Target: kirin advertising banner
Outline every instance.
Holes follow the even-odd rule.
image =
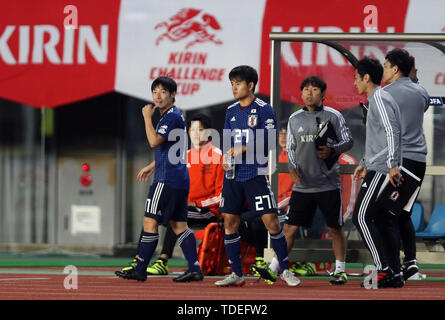
[[[233,100],[228,75],[233,67],[244,64],[252,65],[259,73],[258,93],[270,95],[270,59],[271,49],[270,32],[325,32],[434,33],[445,33],[444,15],[445,3],[433,0],[418,1],[398,0],[391,1],[377,0],[371,4],[365,0],[346,1],[340,0],[322,1],[314,5],[306,1],[286,0],[227,0],[223,1],[179,0],[160,1],[154,0],[74,0],[69,3],[61,0],[17,1],[0,0],[0,98],[38,107],[55,107],[114,91],[146,100],[151,100],[150,85],[157,76],[168,75],[178,82],[178,107],[185,109],[201,108]],[[281,49],[281,99],[301,104],[299,86],[305,76],[320,75],[326,80],[328,87],[325,103],[339,110],[354,106],[364,98],[357,95],[353,86],[353,66],[339,52],[324,44],[307,42],[301,43],[283,42]],[[419,79],[432,96],[445,96],[445,55],[437,49],[422,43],[396,43],[356,42],[341,44],[359,59],[366,55],[374,56],[383,62],[386,52],[395,47],[405,48],[415,56]]]
[[[69,2],[70,7],[66,1],[41,0],[37,1],[0,1],[0,97],[37,107],[53,107],[84,99],[114,90],[118,19],[120,2],[104,0],[87,1],[75,0]]]

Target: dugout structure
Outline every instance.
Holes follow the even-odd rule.
[[[317,54],[315,50],[325,50],[327,59],[332,59],[349,64],[352,71],[348,74],[338,74],[338,79],[345,81],[346,77],[350,77],[351,96],[353,96],[353,68],[364,55],[370,55],[377,58],[383,63],[386,52],[396,47],[407,49],[416,59],[416,66],[420,74],[420,82],[429,92],[432,97],[445,100],[445,81],[441,82],[439,73],[429,87],[434,72],[440,72],[445,63],[445,34],[436,34],[406,33],[402,34],[376,33],[311,33],[271,32],[269,36],[271,43],[270,101],[276,113],[277,122],[288,119],[289,115],[296,110],[294,106],[295,101],[288,101],[300,95],[299,87],[300,83],[292,83],[295,93],[283,91],[289,90],[288,79],[285,74],[291,69],[289,65],[293,63],[293,72],[298,75],[306,70],[315,71],[304,76],[319,75],[327,81],[329,95],[331,81],[325,77],[332,78],[332,67],[329,71],[329,64],[324,61],[318,66],[307,68],[308,60],[314,59],[313,64],[323,59],[314,58]],[[445,203],[445,196],[441,191],[445,186],[445,128],[445,109],[443,105],[433,105],[430,98],[430,107],[425,114],[424,128],[428,146],[427,165],[425,177],[419,197],[429,215],[437,204]],[[335,261],[330,243],[322,240],[297,240],[289,255],[290,261]],[[343,113],[349,127],[353,125],[354,146],[350,153],[358,159],[362,156],[364,148],[364,127],[358,101],[356,101],[357,108],[351,107]],[[370,256],[361,240],[348,238],[347,262],[371,262]],[[276,168],[271,175],[273,192],[278,195],[278,173],[288,173],[287,164],[279,163],[277,153]],[[352,174],[357,165],[340,165],[340,174]],[[310,55],[292,56],[302,46],[310,47]],[[270,262],[273,252],[269,245],[265,252],[265,259]],[[418,244],[418,248],[431,251],[431,244]],[[353,225],[347,232],[348,235],[354,229]],[[435,88],[431,94],[431,86]]]

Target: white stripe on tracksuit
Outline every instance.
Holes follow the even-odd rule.
[[[341,226],[343,226],[344,222],[343,218],[343,214],[342,210],[343,206],[341,193],[341,191],[339,195],[340,199],[340,203],[339,214],[338,224]]]
[[[360,202],[360,207],[358,213],[358,222],[364,238],[364,240],[368,246],[371,254],[373,258],[377,270],[382,270],[382,264],[379,256],[378,251],[375,245],[365,220],[365,215],[367,210],[370,203],[370,200],[376,189],[377,184],[382,176],[382,173],[376,172],[365,194],[361,203]]]
[[[391,162],[394,158],[395,153],[394,144],[393,131],[389,120],[388,115],[385,109],[385,106],[382,100],[381,95],[381,90],[377,90],[375,94],[375,99],[378,110],[383,121],[382,121],[386,131],[387,142],[388,146],[388,157],[387,164],[388,162],[388,167],[391,167]]]
[[[204,200],[201,201],[202,208],[203,207],[207,207],[216,204],[220,202],[221,195],[220,195]]]
[[[164,185],[164,183],[162,183],[158,182],[152,200],[150,213],[155,214],[157,213],[157,209],[160,197],[161,196]]]
[[[270,182],[268,177],[266,176],[264,176],[266,180],[268,191],[269,189],[269,194],[272,204],[272,208],[269,209],[276,208],[277,208],[277,204],[275,199],[273,191],[272,191]]]

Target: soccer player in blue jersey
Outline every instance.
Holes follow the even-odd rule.
[[[150,147],[155,148],[155,160],[139,172],[138,180],[145,181],[154,173],[154,181],[150,188],[146,202],[143,223],[143,233],[140,243],[136,267],[123,271],[116,271],[115,274],[121,278],[145,281],[147,277],[146,270],[158,243],[159,237],[158,228],[159,224],[165,224],[169,222],[178,239],[181,248],[188,263],[188,270],[172,280],[176,282],[202,281],[203,276],[198,259],[196,247],[196,240],[192,231],[188,228],[187,221],[188,197],[190,181],[186,163],[186,125],[182,113],[175,105],[175,96],[177,89],[176,81],[167,77],[159,77],[153,81],[151,88],[154,105],[148,104],[142,109],[147,137]],[[161,116],[156,129],[152,125],[152,116],[157,108],[160,112]],[[177,143],[185,142],[183,148],[177,148]]]
[[[224,279],[214,283],[218,286],[243,286],[245,282],[242,271],[240,255],[241,251],[241,244],[238,229],[240,221],[240,215],[243,210],[244,203],[248,202],[249,210],[256,215],[260,215],[270,235],[271,243],[280,263],[281,277],[289,286],[297,286],[300,282],[288,269],[288,256],[286,240],[277,216],[277,206],[267,176],[267,157],[269,153],[268,136],[272,136],[273,143],[276,138],[276,120],[274,111],[270,105],[254,96],[255,87],[258,80],[258,74],[254,68],[244,65],[233,68],[229,74],[234,98],[238,101],[227,108],[225,120],[223,142],[224,150],[223,165],[226,175],[224,179],[220,207],[220,211],[224,218],[225,235],[224,240],[225,248],[232,271],[232,273]],[[279,278],[270,269],[252,265],[252,270],[266,280],[274,282]],[[231,177],[227,174],[230,169],[228,157],[235,157],[235,174]]]

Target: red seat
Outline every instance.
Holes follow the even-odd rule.
[[[224,227],[222,223],[210,223],[204,230],[200,230],[195,233],[195,238],[202,240],[198,247],[198,256],[200,265],[204,275],[223,275],[232,273],[225,250],[224,245]],[[250,267],[251,264],[255,263],[256,253],[254,247],[250,247],[243,241],[241,241],[241,246],[242,272],[245,274],[251,274]]]

